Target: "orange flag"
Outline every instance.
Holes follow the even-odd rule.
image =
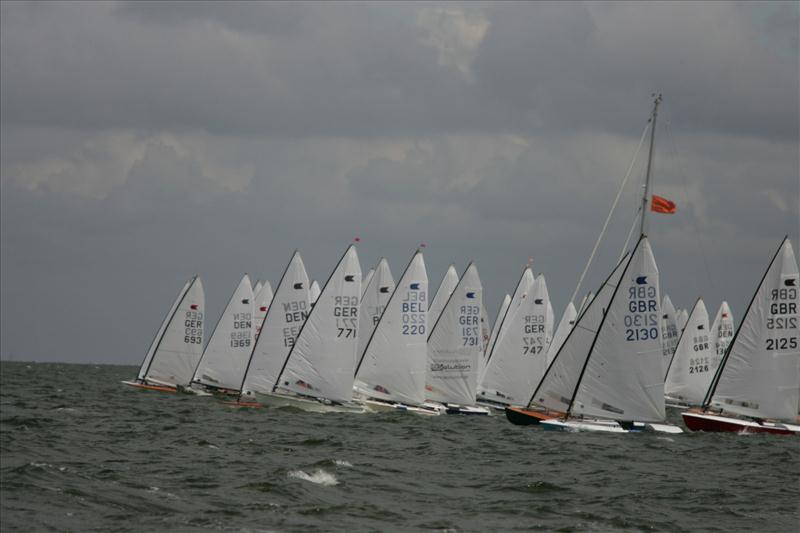
[[[654,194],[653,193],[651,204],[651,211],[658,213],[667,214],[674,214],[676,211],[676,204],[672,201]]]

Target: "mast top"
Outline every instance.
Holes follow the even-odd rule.
[[[643,196],[642,201],[642,211],[640,231],[641,236],[646,236],[647,224],[646,226],[647,217],[650,182],[652,170],[653,153],[654,147],[655,129],[658,107],[663,98],[661,93],[653,93],[654,100],[653,109],[650,121],[651,132],[647,166]]]

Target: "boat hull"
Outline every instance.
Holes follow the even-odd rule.
[[[122,383],[131,387],[137,388],[143,390],[163,392],[172,393],[178,393],[177,388],[164,385],[154,385],[136,382],[126,381],[122,381]]]
[[[438,416],[442,413],[438,409],[412,406],[400,403],[394,403],[371,400],[361,400],[368,412],[406,412],[426,416]]]
[[[328,403],[312,398],[274,393],[267,393],[255,392],[254,395],[257,402],[263,405],[274,408],[291,407],[310,412],[324,413],[337,412],[361,413],[365,412],[365,407],[360,405],[352,404],[338,404]]]
[[[611,433],[632,433],[649,432],[670,433],[674,434],[683,432],[679,427],[667,424],[634,422],[630,424],[623,425],[616,421],[611,420],[589,419],[558,419],[554,418],[549,420],[545,420],[541,422],[542,427],[547,430],[575,432],[584,431]]]
[[[542,421],[555,418],[560,415],[543,411],[528,409],[520,407],[512,407],[510,406],[505,408],[505,415],[509,422],[516,425],[537,425]],[[560,416],[564,416],[561,412]]]
[[[689,429],[693,431],[721,432],[744,433],[764,433],[790,435],[796,434],[800,434],[800,426],[796,425],[767,422],[760,422],[710,414],[690,412],[684,412],[682,415],[684,422]]]

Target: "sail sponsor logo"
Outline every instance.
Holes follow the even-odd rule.
[[[800,345],[798,338],[798,289],[793,286],[795,277],[784,279],[783,287],[774,289],[769,293],[769,312],[766,322],[766,327],[768,331],[768,336],[765,340],[765,348],[769,351],[776,351],[797,350]],[[786,282],[792,281],[791,285]]]
[[[435,361],[431,363],[430,368],[431,372],[455,373],[459,373],[459,374],[470,371],[472,367],[471,362],[467,359],[456,359],[458,360]]]
[[[401,308],[401,321],[402,319],[401,332],[404,335],[424,335],[427,330],[427,313],[428,309],[427,300],[427,291],[420,290],[420,283],[411,283],[403,298],[400,302]]]
[[[334,296],[334,303],[333,314],[336,320],[337,338],[355,338],[357,334],[357,325],[359,313],[359,295]]]
[[[185,312],[184,327],[184,343],[191,344],[202,345],[203,339],[203,313],[192,309]],[[198,304],[192,304],[191,308],[194,307]]]
[[[480,305],[461,305],[459,311],[458,322],[461,328],[462,346],[480,346],[480,329],[479,325],[480,317]]]
[[[624,317],[625,335],[625,341],[632,342],[656,339],[661,339],[660,322],[659,318],[660,314],[658,302],[658,291],[656,287],[648,283],[647,276],[638,276],[635,281],[636,285],[630,286],[628,292],[628,309]]]

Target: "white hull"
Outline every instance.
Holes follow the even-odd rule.
[[[254,392],[255,400],[266,406],[275,408],[288,407],[292,407],[310,412],[324,413],[337,412],[360,413],[365,412],[365,407],[357,404],[336,404],[314,398],[275,393],[266,393]]]
[[[485,407],[481,407],[476,405],[470,406],[464,406],[456,404],[443,404],[431,401],[426,401],[424,407],[436,409],[445,414],[452,415],[470,415],[487,416],[491,414],[491,410]]]
[[[539,422],[544,429],[550,430],[576,432],[581,431],[587,431],[613,433],[635,433],[647,431],[652,431],[666,433],[684,433],[679,427],[667,424],[634,422],[632,428],[627,428],[612,420],[590,419],[552,419]]]
[[[442,414],[441,410],[433,408],[412,406],[400,403],[394,403],[371,400],[361,400],[368,412],[395,412],[399,411],[412,413],[425,416],[438,416]]]
[[[501,413],[505,411],[506,407],[510,407],[510,405],[483,399],[483,400],[479,399],[476,403],[476,406],[488,409],[493,415],[495,411],[496,412]]]

